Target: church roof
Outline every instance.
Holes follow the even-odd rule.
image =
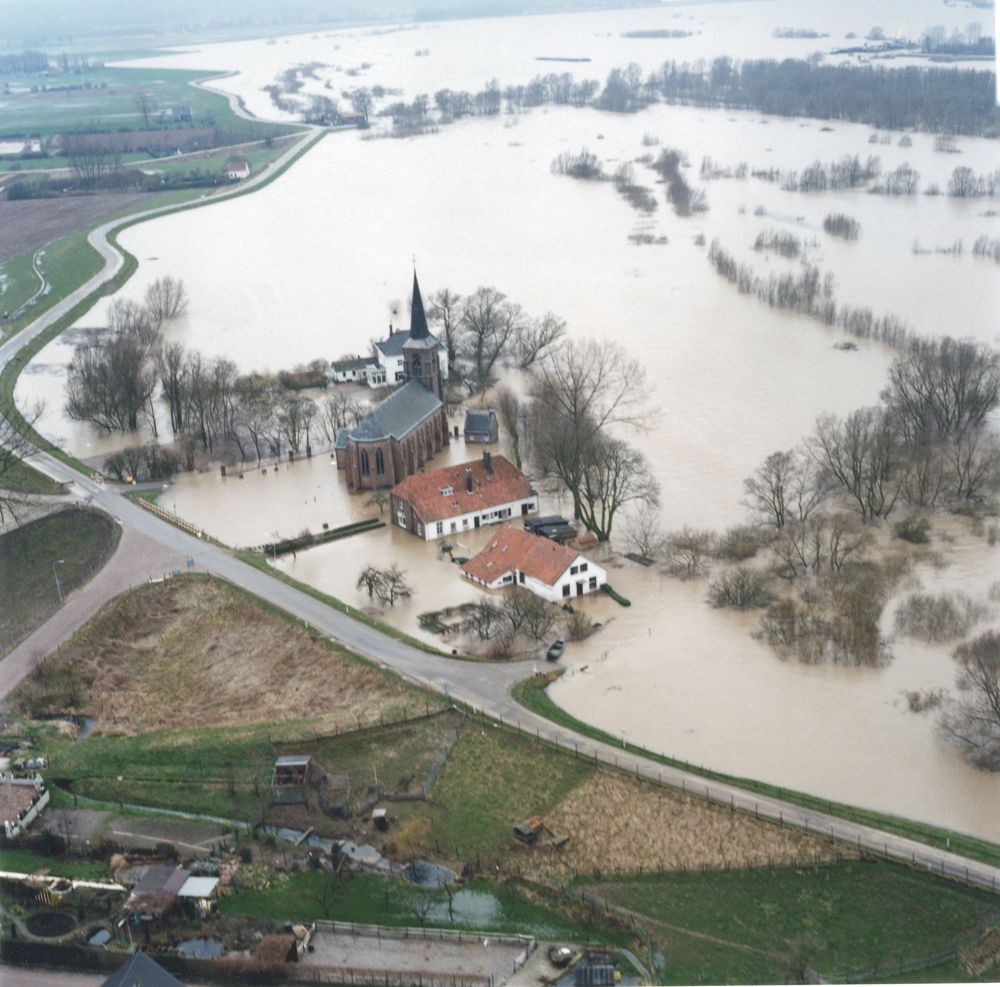
[[[376,405],[355,429],[350,432],[350,439],[368,441],[391,437],[401,439],[415,426],[442,407],[442,400],[416,380],[411,380]]]
[[[130,960],[122,965],[119,970],[103,983],[103,987],[183,987],[182,982],[174,977],[143,952],[136,952]]]
[[[414,270],[411,312],[410,339],[414,340],[427,339],[430,335],[416,273]]]

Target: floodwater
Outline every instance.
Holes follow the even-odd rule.
[[[418,139],[365,141],[355,132],[330,134],[283,178],[249,197],[133,227],[121,236],[141,267],[120,295],[139,299],[150,281],[167,273],[184,278],[191,300],[189,314],[169,328],[170,337],[210,355],[228,355],[247,371],[360,352],[386,329],[392,301],[405,302],[414,253],[425,298],[446,286],[465,294],[490,283],[538,316],[549,309],[566,319],[571,336],[615,339],[645,365],[656,414],[640,442],[660,482],[663,525],[721,527],[744,521],[741,480],[770,452],[795,445],[824,410],[841,414],[876,401],[893,354],[879,344],[860,342],[856,351],[834,349],[845,335],[739,294],[714,273],[697,238],[714,239],[760,271],[790,268],[790,262],[750,249],[761,230],[792,231],[804,241],[808,258],[833,273],[837,301],[903,317],[921,335],[949,332],[999,344],[1000,280],[994,263],[970,256],[976,236],[1000,237],[997,202],[940,197],[886,198],[857,191],[801,194],[761,180],[699,179],[704,154],[720,165],[794,170],[849,154],[878,155],[885,171],[907,162],[942,189],[958,163],[984,173],[1000,165],[998,142],[960,138],[956,155],[935,152],[930,134],[870,145],[866,126],[656,105],[634,116],[544,106],[523,115],[464,121]],[[893,663],[875,670],[784,663],[751,635],[754,618],[709,609],[704,583],[684,584],[611,557],[609,578],[634,604],[626,611],[602,596],[584,604],[606,626],[588,642],[566,649],[570,671],[552,692],[577,717],[692,762],[1000,839],[1000,781],[971,769],[937,736],[934,713],[910,714],[903,691],[954,685],[950,648],[895,641]],[[494,75],[504,86],[553,70],[602,79],[610,67],[637,60],[648,70],[668,58],[801,56],[880,23],[888,35],[941,23],[962,28],[984,12],[932,3],[823,5],[779,1],[427,25],[390,34],[364,30],[217,46],[169,59],[179,67],[237,68],[241,74],[220,83],[263,117],[279,118],[259,89],[289,65],[316,60],[346,69],[372,63],[355,77],[322,68],[305,92],[379,83],[399,87],[406,98],[443,87],[477,88]],[[217,469],[177,479],[160,503],[232,545],[249,545],[378,513],[364,495],[350,496],[327,454],[222,480]],[[409,572],[419,591],[386,618],[418,636],[417,614],[470,599],[475,593],[437,548],[390,527],[279,560],[294,575],[361,608],[370,602],[353,585],[364,562],[392,557]],[[587,146],[608,169],[658,149],[644,135],[687,152],[691,185],[705,188],[710,211],[680,220],[663,200],[652,219],[636,214],[608,184],[576,182],[550,173],[552,158]],[[43,430],[80,455],[99,457],[122,442],[65,420],[60,411],[62,379],[72,348],[60,341],[45,349],[19,383],[18,398],[47,397]],[[946,568],[919,571],[926,587],[959,587],[983,600],[1000,567],[984,540],[959,531]],[[862,222],[861,238],[849,244],[824,235],[821,221],[829,212],[846,212]],[[690,39],[622,39],[624,30],[680,27],[695,31]],[[824,41],[772,39],[776,26],[809,27],[832,34]],[[435,465],[480,455],[459,440]],[[536,55],[590,56],[589,65],[535,62]],[[637,231],[668,239],[664,245],[635,246],[627,238]],[[481,530],[457,548],[469,555],[490,538]],[[965,244],[961,256],[933,252],[959,239]],[[653,173],[637,163],[636,179],[653,187]],[[543,495],[543,512],[559,509],[557,498]],[[82,324],[100,324],[100,306]]]

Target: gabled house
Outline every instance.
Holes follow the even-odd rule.
[[[331,362],[332,377],[335,383],[362,382],[367,381],[367,369],[371,361],[369,357],[353,357]]]
[[[550,602],[558,603],[599,590],[606,581],[606,570],[575,550],[517,528],[504,526],[483,550],[460,568],[465,577],[489,589],[498,589],[507,586],[521,586]]]
[[[482,459],[412,475],[394,487],[390,493],[390,515],[394,524],[428,541],[535,513],[538,508],[538,496],[527,477],[504,457],[485,452]]]
[[[464,425],[464,441],[469,442],[491,444],[498,442],[499,428],[497,414],[493,409],[469,409],[466,413]]]
[[[366,378],[368,386],[374,389],[398,384],[406,379],[404,350],[411,341],[413,331],[411,318],[411,330],[394,329],[390,324],[388,337],[381,341],[372,343],[372,356],[367,360]],[[434,337],[430,336],[435,345],[442,380],[448,380],[448,369],[447,350],[445,345]]]
[[[184,987],[183,983],[165,970],[146,954],[142,952],[137,952],[103,983],[101,987]]]
[[[244,159],[231,159],[226,166],[226,177],[231,181],[236,181],[248,178],[251,173],[249,163]]]

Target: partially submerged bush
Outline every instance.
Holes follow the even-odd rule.
[[[901,520],[894,525],[894,536],[913,544],[925,544],[929,542],[930,523],[928,519],[923,517],[911,516]]]
[[[764,580],[759,572],[745,567],[739,567],[721,574],[711,585],[709,591],[709,599],[713,606],[744,610],[767,606],[770,596],[766,588]]]
[[[766,546],[771,539],[771,532],[767,529],[753,525],[736,525],[726,530],[718,540],[716,553],[718,558],[729,561],[738,562],[754,557],[761,548]]]
[[[927,593],[912,593],[902,602],[895,614],[895,628],[898,633],[927,642],[944,642],[954,640],[964,636],[972,626],[987,617],[990,612],[988,607],[975,601],[963,592],[934,595]]]
[[[827,214],[823,222],[823,229],[829,234],[849,240],[856,240],[860,233],[860,223],[854,218],[842,213]]]

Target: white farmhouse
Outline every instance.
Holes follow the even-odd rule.
[[[538,512],[538,496],[527,477],[503,456],[494,456],[485,451],[482,459],[421,473],[414,473],[392,488],[390,495],[390,510],[393,523],[428,541],[465,532]]]
[[[368,362],[364,378],[370,387],[377,388],[396,385],[405,380],[404,355],[404,347],[410,339],[412,331],[396,330],[390,325],[389,338],[376,342],[372,342],[372,355]],[[444,344],[437,340],[438,363],[442,380],[448,380],[448,367],[447,350]]]
[[[606,570],[575,550],[544,537],[533,535],[521,529],[504,526],[485,548],[461,568],[462,573],[472,581],[491,589],[515,585],[521,586],[550,602],[558,603],[599,590],[606,581]]]

